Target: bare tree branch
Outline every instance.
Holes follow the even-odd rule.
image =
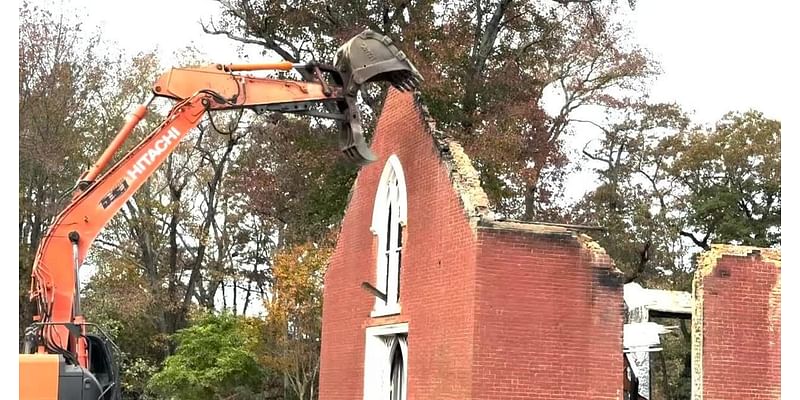
[[[298,57],[278,45],[275,40],[255,39],[245,37],[237,35],[231,32],[214,28],[212,24],[210,28],[203,24],[202,28],[205,33],[213,35],[224,35],[229,38],[243,43],[259,45],[276,53],[285,60],[295,63],[299,62]]]
[[[709,234],[706,234],[702,241],[700,240],[695,237],[694,234],[682,230],[678,233],[682,236],[690,238],[695,245],[704,249],[705,250],[710,250],[710,246],[708,245],[707,241],[709,237]]]

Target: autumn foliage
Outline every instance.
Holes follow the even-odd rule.
[[[316,383],[318,378],[322,315],[323,279],[335,241],[329,236],[324,243],[306,243],[292,246],[278,253],[274,259],[273,268],[274,284],[272,293],[267,303],[267,327],[265,343],[270,344],[263,349],[262,363],[275,370],[282,372],[289,382],[294,395],[299,399],[313,399],[316,395]]]

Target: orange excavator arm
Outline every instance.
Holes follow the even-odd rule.
[[[341,149],[354,163],[365,164],[375,159],[364,140],[354,99],[361,84],[371,81],[387,81],[399,89],[414,89],[421,78],[406,57],[380,35],[366,31],[359,35],[361,42],[352,40],[340,50],[336,67],[317,64],[294,64],[285,62],[269,64],[218,64],[193,68],[174,68],[159,77],[152,88],[153,95],[178,101],[163,122],[113,166],[107,168],[112,158],[146,114],[150,101],[137,107],[112,142],[90,169],[80,177],[71,203],[56,218],[40,245],[33,265],[31,298],[37,306],[35,323],[26,336],[26,353],[60,354],[67,363],[91,371],[85,322],[80,307],[78,272],[94,240],[110,220],[177,147],[186,134],[198,125],[207,111],[241,109],[295,113],[334,119],[339,124]],[[262,78],[241,74],[242,71],[304,69],[317,79],[311,82]],[[118,382],[102,383],[98,385],[106,390]],[[352,52],[365,50],[371,54],[357,55]],[[327,112],[319,112],[320,105],[324,106]],[[350,50],[350,45],[356,45],[360,49]]]

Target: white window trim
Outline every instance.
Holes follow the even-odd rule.
[[[381,188],[386,185],[392,171],[393,170],[398,180],[399,196],[399,222],[405,227],[407,224],[407,192],[406,183],[403,170],[399,159],[396,155],[392,154],[388,159],[382,172],[376,192],[372,222],[370,229],[374,235],[378,235],[384,227],[387,218],[386,207],[386,199],[382,192]]]
[[[407,192],[403,169],[399,159],[396,155],[392,154],[388,158],[381,175],[376,191],[372,222],[370,229],[373,234],[378,237],[378,248],[375,267],[376,275],[375,287],[381,290],[387,286],[393,288],[397,288],[397,280],[401,277],[389,274],[389,282],[384,282],[387,274],[383,267],[384,260],[385,238],[381,233],[385,231],[388,218],[388,197],[385,190],[393,174],[397,181],[397,203],[394,208],[398,211],[396,222],[405,229],[407,225]],[[370,314],[371,317],[377,317],[400,314],[401,310],[400,304],[396,300],[397,293],[390,291],[385,294],[392,300],[387,304],[378,298],[375,299],[373,310]]]
[[[383,304],[382,300],[378,299],[375,305],[375,309],[370,313],[370,317],[374,318],[386,316],[397,315],[401,313],[401,308],[399,303],[395,303],[388,305]]]
[[[386,398],[391,382],[391,357],[396,346],[400,346],[403,357],[403,392],[401,398],[407,399],[408,375],[408,367],[409,361],[407,340],[396,340],[388,346],[382,337],[391,336],[403,333],[408,334],[408,323],[400,323],[366,328],[365,360],[364,369],[364,400],[370,400]]]
[[[408,333],[408,322],[403,322],[405,323],[400,323],[383,325],[367,327],[365,330],[367,336],[384,336],[396,334],[401,333]]]

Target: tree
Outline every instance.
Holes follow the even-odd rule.
[[[93,134],[104,117],[96,108],[96,97],[111,80],[106,70],[117,61],[99,50],[100,34],[89,34],[73,14],[55,14],[32,5],[26,1],[20,5],[19,76],[19,179],[19,215],[20,339],[24,329],[30,324],[33,312],[27,295],[30,288],[30,276],[36,251],[52,220],[69,199],[70,191],[83,168],[91,163]]]
[[[217,315],[209,313],[198,316],[194,324],[177,332],[174,337],[179,344],[175,353],[166,359],[163,369],[154,375],[149,383],[149,389],[158,396],[179,400],[210,399],[235,399],[256,398],[256,394],[260,392],[265,372],[258,364],[255,349],[257,341],[256,330],[243,319],[226,313]]]
[[[643,272],[647,263],[660,260],[658,268],[675,272],[692,269],[683,261],[693,250],[708,249],[711,242],[769,246],[780,244],[780,122],[765,118],[760,112],[728,113],[712,129],[692,125],[687,114],[673,104],[644,105],[625,115],[622,121],[608,126],[595,124],[604,134],[595,149],[584,149],[584,155],[596,165],[600,185],[586,196],[575,208],[580,221],[598,223],[607,228],[603,243],[620,268],[634,276]]]
[[[83,291],[84,310],[89,320],[105,327],[122,349],[123,387],[125,398],[139,398],[156,367],[176,349],[171,334],[190,323],[186,317],[198,307],[214,310],[221,290],[223,295],[223,307],[227,308],[224,286],[233,287],[233,308],[236,313],[237,289],[246,292],[243,309],[258,302],[250,292],[266,293],[274,228],[252,212],[245,199],[226,180],[235,180],[240,155],[250,147],[242,145],[250,131],[236,128],[240,121],[235,115],[213,114],[194,132],[112,220],[97,239],[84,267],[96,271]],[[67,205],[73,184],[83,170],[92,163],[122,125],[125,113],[145,99],[150,85],[163,67],[153,53],[116,56],[97,35],[86,38],[83,28],[66,15],[55,15],[24,3],[21,8],[20,53],[20,335],[31,319],[27,296],[31,266],[37,245],[53,217]],[[157,102],[117,155],[116,160],[161,122],[164,115]],[[319,192],[313,196],[319,204],[327,206],[327,193]],[[302,219],[314,222],[313,214]],[[186,63],[203,62],[187,58]]]
[[[299,400],[316,399],[318,395],[318,384],[322,307],[322,282],[329,258],[332,254],[334,240],[329,236],[323,243],[307,243],[288,247],[276,255],[273,264],[273,275],[275,280],[267,306],[267,328],[262,351],[262,361],[266,366],[283,374],[294,396]]]
[[[665,150],[675,152],[674,162],[669,166],[669,172],[686,188],[680,201],[682,206],[686,208],[686,214],[680,234],[692,240],[698,246],[708,250],[710,242],[724,242],[766,247],[780,244],[781,198],[781,159],[780,122],[765,117],[761,112],[751,110],[743,113],[737,112],[727,113],[716,125],[713,130],[693,130],[676,137],[665,145]]]
[[[690,121],[686,113],[674,104],[640,104],[619,116],[617,121],[606,125],[592,124],[603,132],[596,145],[587,144],[583,151],[584,156],[593,164],[600,184],[573,207],[574,222],[597,225],[606,228],[597,238],[615,261],[616,266],[626,274],[628,282],[635,280],[653,287],[677,288],[689,284],[688,266],[682,263],[683,248],[676,227],[676,186],[665,166],[670,156],[661,145],[664,141],[688,128]],[[612,121],[616,115],[608,115]]]
[[[605,125],[595,124],[603,133],[597,145],[584,148],[584,156],[594,164],[600,184],[575,205],[572,216],[576,222],[600,225],[606,229],[596,237],[627,277],[627,281],[638,281],[646,287],[689,291],[691,286],[694,253],[709,248],[710,243],[739,243],[758,246],[772,246],[780,243],[780,122],[765,118],[760,112],[728,113],[712,128],[693,127],[688,115],[674,104],[643,104],[624,115],[616,122]],[[652,391],[670,398],[681,398],[690,392],[690,327],[684,319],[680,323],[681,331],[663,336],[664,351],[654,357]]]
[[[172,334],[189,324],[188,316],[199,308],[217,310],[221,291],[223,308],[228,308],[225,285],[233,286],[233,311],[237,310],[237,288],[246,291],[243,310],[259,301],[250,297],[254,282],[262,296],[266,287],[268,272],[265,249],[269,249],[261,224],[247,210],[240,196],[227,185],[227,181],[236,178],[229,168],[237,163],[247,130],[235,129],[239,119],[213,113],[189,136],[110,222],[97,239],[89,257],[98,270],[86,288],[86,311],[91,320],[118,328],[117,340],[124,353],[123,366],[127,367],[123,379],[125,395],[135,399],[144,394],[144,384],[156,370],[145,366],[157,366],[177,349]],[[140,81],[120,85],[122,91],[108,107],[109,114],[125,115],[117,105],[140,103],[143,99],[137,98],[130,102],[122,101],[130,89],[138,97],[162,69],[157,59],[149,57],[147,63],[138,58],[134,76]],[[122,154],[158,125],[165,116],[151,106],[151,115],[136,131],[120,153]],[[245,271],[238,267],[247,264]]]
[[[84,297],[83,302],[88,321],[103,327],[121,351],[116,356],[122,372],[122,394],[124,399],[139,399],[144,393],[147,382],[156,371],[168,348],[168,336],[161,333],[159,327],[155,322],[153,316],[159,314],[159,305],[146,280],[139,272],[136,264],[127,260],[120,260],[116,263],[107,262],[97,271],[83,291]]]
[[[151,176],[102,232],[91,255],[92,261],[102,268],[126,268],[133,264],[143,280],[143,286],[154,306],[149,310],[149,318],[160,336],[167,336],[187,325],[186,317],[196,304],[210,310],[215,309],[216,296],[229,276],[238,274],[230,265],[239,260],[235,255],[251,241],[247,228],[238,223],[243,217],[239,207],[231,200],[232,194],[224,188],[230,165],[235,162],[238,147],[248,132],[235,129],[239,119],[213,113],[170,155],[164,165]],[[136,100],[110,102],[109,110],[116,115],[125,115],[115,104],[134,104],[143,102],[145,91],[163,69],[158,59],[149,55],[134,59],[129,78],[120,85],[122,92],[117,98],[134,93]],[[151,114],[121,150],[121,155],[162,122],[164,116],[156,107],[151,107]],[[245,278],[263,281],[263,262],[256,264]],[[98,280],[93,283],[98,293],[103,293],[103,282]],[[170,354],[173,348],[166,346],[157,361]],[[184,58],[184,64],[203,63],[189,56]]]
[[[247,147],[243,149],[237,165],[232,168],[231,190],[243,199],[247,209],[273,230],[279,247],[324,239],[331,226],[337,224],[343,216],[349,191],[355,179],[356,167],[345,160],[335,145],[336,132],[333,128],[310,127],[307,121],[275,113],[269,119],[250,126],[251,133]]]

